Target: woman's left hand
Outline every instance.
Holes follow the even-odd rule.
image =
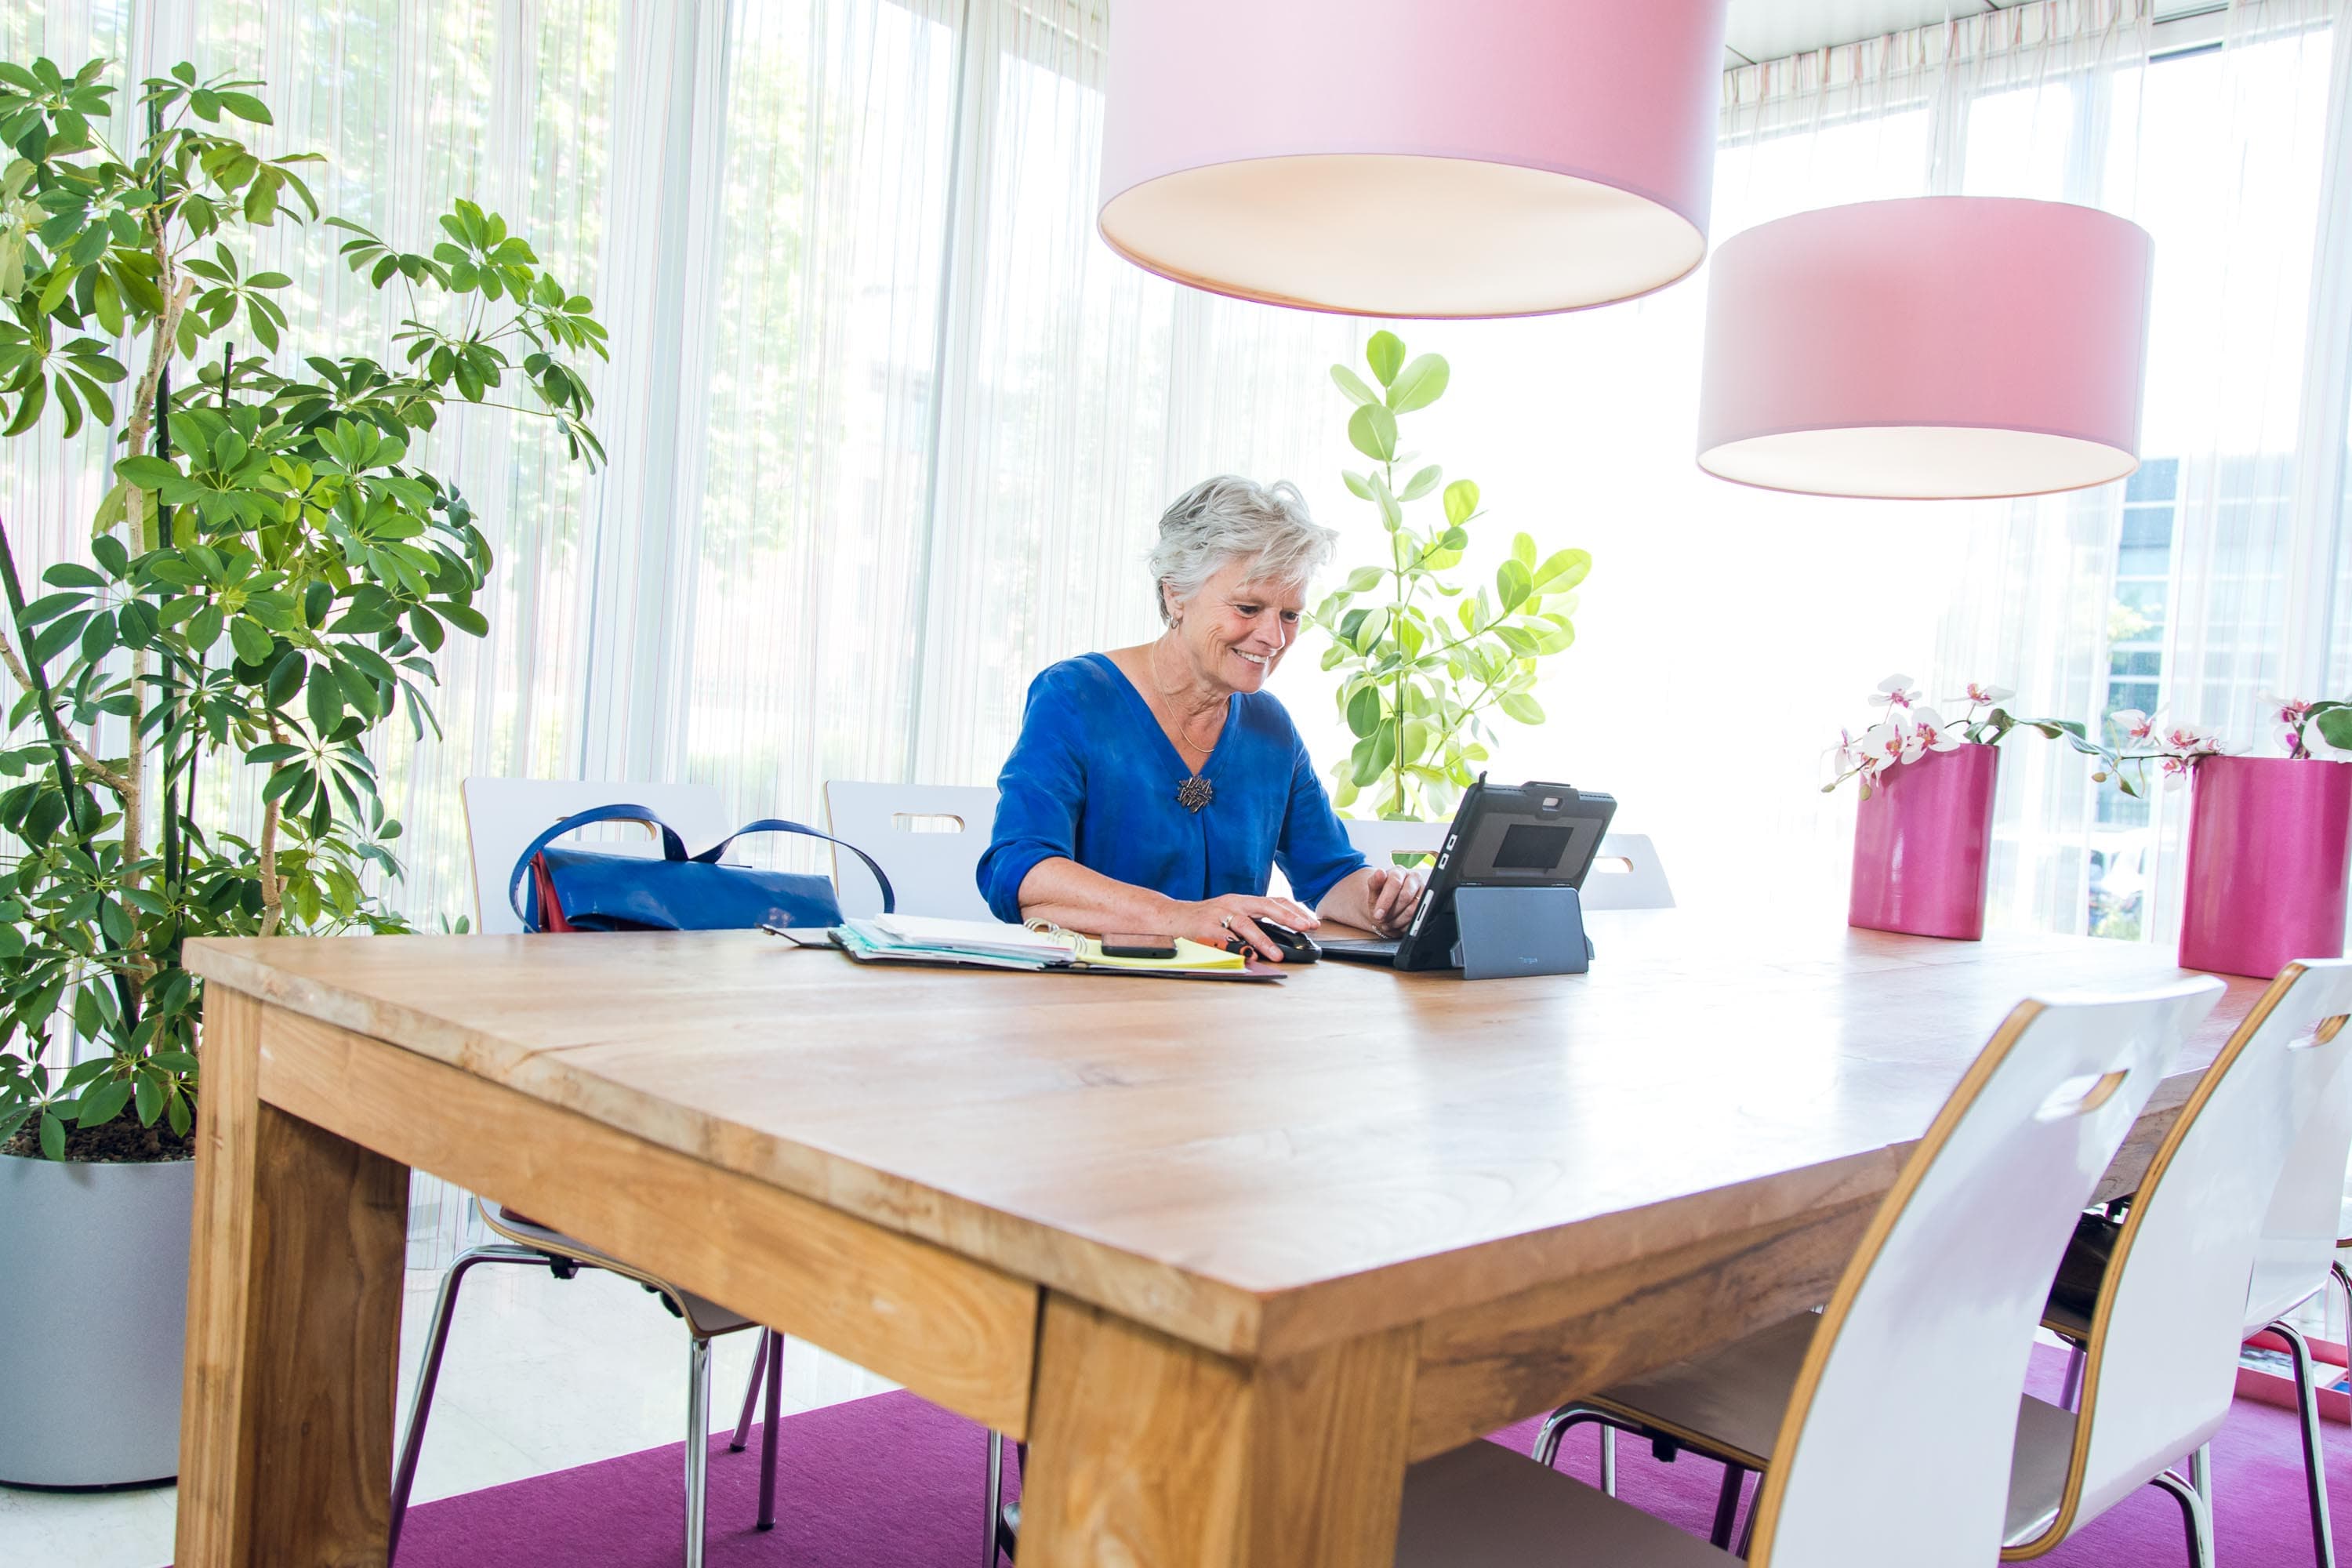
[[[1410,921],[1426,880],[1421,873],[1391,867],[1370,867],[1355,872],[1333,888],[1321,902],[1318,912],[1325,919],[1389,936],[1401,935]]]

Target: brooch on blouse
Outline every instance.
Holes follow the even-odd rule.
[[[1177,788],[1176,798],[1179,804],[1196,814],[1211,802],[1213,796],[1213,785],[1203,777],[1196,774],[1181,782]]]

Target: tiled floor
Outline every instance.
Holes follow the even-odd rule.
[[[677,1441],[685,1417],[688,1336],[657,1300],[633,1283],[599,1272],[557,1282],[542,1269],[487,1266],[467,1276],[419,1468],[415,1500],[422,1501]],[[0,1563],[22,1568],[159,1568],[172,1558],[175,1493],[169,1487],[121,1493],[59,1494],[0,1489]],[[788,1349],[782,1400],[787,1414],[887,1390],[888,1382],[795,1341]],[[717,1341],[712,1403],[713,1428],[731,1427],[740,1407],[757,1335],[748,1331]],[[440,1275],[412,1273],[404,1321],[402,1418]]]

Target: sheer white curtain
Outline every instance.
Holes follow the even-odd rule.
[[[2133,691],[2172,717],[2219,731],[2231,748],[2276,756],[2273,698],[2352,695],[2352,552],[2347,552],[2347,436],[2352,415],[2352,7],[2341,0],[2272,0],[2231,7],[2221,50],[2151,77],[2148,161],[2168,176],[2144,187],[2170,273],[2159,267],[2157,341],[2164,360],[2151,378],[2147,445],[2159,477],[2142,487],[2137,547],[2168,572],[2149,585]],[[2188,797],[2172,795],[2126,828],[2153,859],[2147,931],[2165,941],[2178,932],[2179,849]],[[2178,110],[2185,101],[2205,106],[2217,129],[2210,142],[2185,134]]]

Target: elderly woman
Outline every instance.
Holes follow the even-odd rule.
[[[1410,918],[1422,879],[1390,868],[1370,868],[1349,843],[1285,708],[1263,688],[1297,637],[1309,577],[1331,557],[1337,533],[1314,523],[1296,486],[1223,476],[1201,482],[1165,510],[1150,565],[1164,634],[1150,643],[1064,660],[1031,683],[1022,732],[1002,773],[992,840],[977,870],[980,888],[1001,920],[1041,919],[1087,932],[1181,935],[1218,946],[1238,941],[1278,962],[1282,952],[1257,923],[1268,920],[1305,932],[1327,920],[1391,935]],[[1266,897],[1271,866],[1281,865],[1296,900]]]

